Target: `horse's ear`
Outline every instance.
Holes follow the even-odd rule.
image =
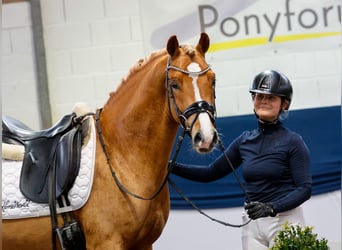
[[[203,55],[207,52],[209,48],[210,42],[209,36],[206,33],[202,32],[198,44],[196,47]]]
[[[172,57],[176,56],[179,52],[179,43],[177,38],[176,35],[171,36],[168,40],[167,46],[167,50],[170,56]]]

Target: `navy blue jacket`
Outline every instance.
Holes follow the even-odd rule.
[[[281,122],[274,124],[266,124],[259,122],[259,127],[255,130],[243,132],[239,137],[235,139],[225,151],[225,153],[229,158],[234,168],[242,167],[242,174],[245,181],[245,185],[250,201],[268,202],[272,203],[275,212],[283,212],[295,208],[310,198],[312,182],[309,151],[305,143],[300,135],[284,127]],[[232,169],[228,164],[223,154],[208,166],[188,165],[176,163],[172,171],[172,173],[187,179],[200,182],[210,182],[221,178],[231,173]]]

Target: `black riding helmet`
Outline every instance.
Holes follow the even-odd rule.
[[[251,92],[253,96],[257,93],[266,94],[270,94],[274,95],[279,96],[287,100],[289,103],[288,107],[289,107],[292,99],[293,90],[292,87],[290,80],[283,74],[277,71],[273,70],[267,70],[258,74],[254,79],[250,88],[250,94]]]

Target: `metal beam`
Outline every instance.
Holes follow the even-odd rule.
[[[42,20],[40,0],[31,0],[31,13],[33,33],[33,39],[35,54],[37,82],[37,86],[38,106],[40,113],[40,117],[41,119],[40,124],[42,128],[47,128],[52,125],[52,121],[50,100],[47,69],[46,62],[45,46],[44,41]]]

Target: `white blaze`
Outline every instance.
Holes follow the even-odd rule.
[[[204,137],[204,143],[211,143],[212,139],[211,121],[209,115],[206,113],[201,113],[198,118],[200,123],[202,132]],[[202,100],[197,80],[198,80],[198,75],[196,74],[189,74],[189,76],[193,79],[192,82],[194,90],[195,100],[197,102]],[[201,70],[200,66],[196,63],[192,62],[192,63],[188,65],[187,70],[190,72],[200,72]]]

